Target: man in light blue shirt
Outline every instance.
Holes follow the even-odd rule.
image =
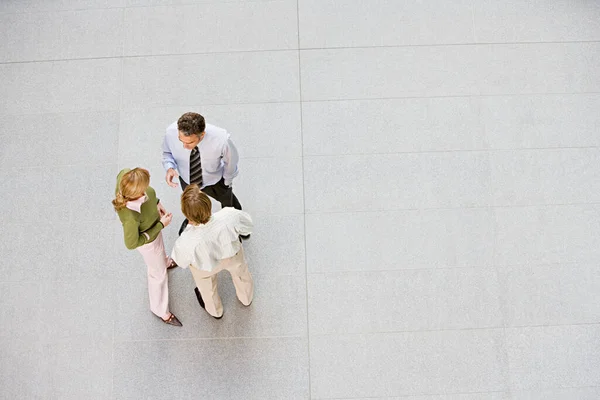
[[[166,171],[166,179],[168,186],[177,187],[179,183],[172,181],[178,177],[183,190],[190,184],[197,184],[203,192],[220,202],[222,207],[233,207],[241,211],[241,205],[232,190],[233,179],[237,176],[239,155],[237,150],[226,130],[206,123],[203,116],[192,111],[184,114],[175,122],[167,128],[162,147],[163,152],[162,163]],[[187,223],[186,219],[180,232],[184,230]]]

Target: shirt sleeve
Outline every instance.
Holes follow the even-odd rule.
[[[250,215],[248,213],[241,211],[237,210],[238,220],[236,226],[236,232],[240,235],[246,236],[251,234],[253,229],[253,222]]]
[[[233,143],[230,138],[228,138],[223,148],[222,153],[222,157],[224,165],[223,177],[226,185],[230,186],[233,180],[238,174],[238,167],[239,155],[237,149]]]
[[[185,249],[180,240],[178,239],[175,244],[172,251],[170,258],[175,261],[179,267],[185,268],[189,267],[192,261],[191,255],[192,251],[188,249]]]
[[[132,250],[143,245],[147,243],[147,239],[145,235],[139,232],[139,225],[135,220],[130,220],[122,223],[124,232],[124,238],[125,244],[128,249]]]
[[[177,170],[177,164],[170,148],[167,137],[169,133],[166,133],[163,139],[162,148],[162,163],[166,172],[171,168]]]

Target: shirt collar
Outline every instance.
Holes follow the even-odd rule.
[[[126,203],[126,207],[131,210],[136,212],[141,213],[141,208],[142,204],[148,200],[148,196],[145,194],[140,198],[135,200],[129,201]]]

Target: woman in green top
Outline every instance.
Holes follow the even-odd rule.
[[[167,212],[157,198],[154,189],[149,186],[150,176],[147,170],[139,168],[121,170],[117,178],[116,197],[112,202],[123,226],[125,244],[128,249],[137,249],[141,254],[147,266],[148,286],[151,311],[169,325],[182,326],[176,316],[169,311],[168,300],[168,278],[167,269],[176,266],[166,255],[161,230],[171,222],[172,214]]]

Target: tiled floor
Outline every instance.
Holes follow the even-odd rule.
[[[226,399],[600,400],[600,2],[593,0],[420,0],[0,0],[0,220],[4,231],[0,285],[0,399]],[[220,282],[225,311],[223,320],[213,320],[197,306],[189,270],[170,271],[171,305],[185,326],[180,329],[164,326],[148,310],[144,265],[139,254],[124,249],[120,225],[110,205],[117,171],[122,167],[147,166],[162,202],[177,216],[165,233],[169,248],[177,237],[179,191],[166,186],[160,160],[160,143],[166,126],[190,109],[204,114],[209,122],[229,130],[242,155],[235,192],[256,221],[256,232],[245,246],[256,281],[256,299],[249,309],[238,304],[227,275]]]

